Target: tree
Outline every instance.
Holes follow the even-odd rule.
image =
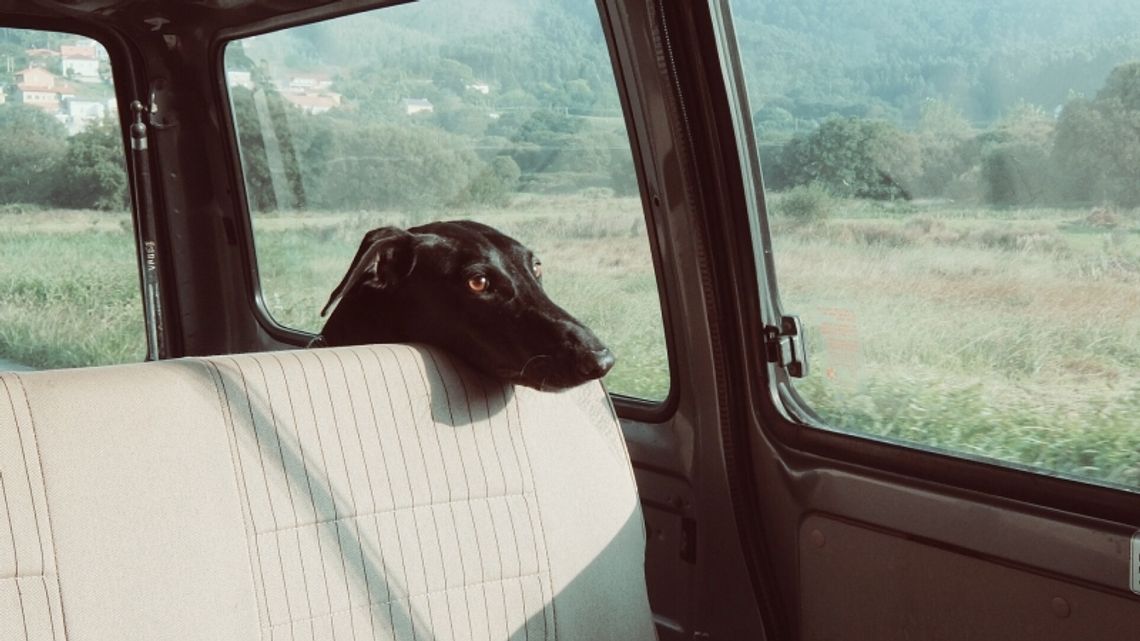
[[[36,108],[18,104],[0,104],[0,168],[0,202],[9,203],[21,202],[47,204],[54,184],[60,179],[55,173],[67,149],[66,131],[56,119]]]
[[[454,204],[463,205],[471,204],[504,207],[510,203],[510,194],[517,189],[521,173],[519,166],[509,156],[501,155],[495,157],[490,164],[475,176],[460,195],[456,199]]]
[[[785,178],[791,185],[806,185],[817,181],[835,195],[877,199],[908,198],[922,167],[918,145],[913,135],[902,132],[889,123],[848,117],[829,119],[813,132],[793,138],[783,151],[780,164]]]
[[[456,137],[432,128],[402,125],[373,124],[369,125],[343,124],[333,129],[327,164],[315,196],[315,205],[335,209],[416,209],[436,206],[454,201],[471,181],[478,163],[473,153]]]
[[[126,210],[129,205],[128,184],[124,162],[124,152],[120,126],[116,120],[105,118],[67,140],[67,149],[56,171],[57,179],[50,197],[52,204],[62,207],[119,211]]]
[[[982,138],[981,172],[985,200],[990,203],[1001,206],[1014,206],[1046,202],[1055,198],[1056,189],[1053,170],[1049,155],[1055,128],[1053,120],[1038,107],[1022,103],[1017,106],[997,124],[994,130]]]
[[[1140,206],[1140,96],[1140,61],[1117,66],[1110,74],[1104,86],[1091,101],[1078,97],[1069,101],[1061,112],[1052,157],[1061,177],[1066,200],[1080,202],[1108,202],[1126,207]]]
[[[921,153],[922,171],[915,190],[922,195],[935,197],[945,195],[948,188],[957,178],[967,172],[974,163],[969,144],[975,135],[975,131],[959,110],[945,103],[937,101],[931,101],[924,104],[916,134]]]

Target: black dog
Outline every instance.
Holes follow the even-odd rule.
[[[614,356],[588,328],[550,300],[542,288],[542,265],[529,249],[487,225],[466,221],[429,223],[406,231],[389,226],[367,232],[346,275],[332,293],[321,315],[336,306],[313,346],[331,346],[392,342],[417,342],[443,347],[483,372],[508,381],[543,390],[565,389],[605,375],[614,366]]]

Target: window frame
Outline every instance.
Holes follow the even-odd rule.
[[[225,52],[230,43],[246,38],[403,5],[407,0],[380,0],[336,11],[322,11],[320,7],[288,14],[253,24],[220,30],[211,45],[209,66],[214,76],[215,100],[225,121],[221,126],[226,134],[225,146],[229,149],[227,172],[235,205],[234,234],[245,268],[242,273],[248,288],[250,309],[257,324],[276,342],[304,348],[317,334],[281,325],[269,311],[261,284],[250,203],[245,181],[235,115],[225,72]],[[679,403],[679,383],[673,324],[669,312],[669,297],[664,276],[664,259],[659,241],[652,196],[647,185],[646,166],[640,141],[644,136],[643,127],[631,114],[629,88],[619,63],[616,40],[610,23],[598,6],[599,26],[603,33],[626,128],[650,250],[662,321],[668,371],[668,393],[659,401],[610,392],[617,415],[622,418],[649,424],[664,423],[673,416]]]
[[[796,392],[787,373],[776,363],[766,363],[757,379],[749,383],[760,401],[753,408],[757,426],[789,456],[827,459],[847,469],[871,469],[878,472],[906,477],[919,484],[959,488],[971,493],[1016,502],[1036,512],[1052,514],[1054,510],[1122,523],[1135,522],[1140,518],[1140,491],[1087,481],[997,459],[968,458],[963,454],[870,435],[842,431],[825,423]],[[754,266],[757,282],[754,328],[777,323],[783,314],[773,256],[762,167],[751,119],[742,115],[751,113],[731,12],[731,0],[709,0],[709,7],[717,33],[715,54],[720,62],[723,82],[729,97],[733,140],[729,141],[739,155],[743,193],[738,195],[747,205],[743,221],[738,221],[738,232],[749,236],[755,250]]]
[[[127,180],[131,233],[137,280],[137,289],[143,342],[140,346],[143,356],[142,360],[123,363],[128,364],[161,360],[170,357],[172,351],[169,334],[159,320],[147,312],[145,271],[148,259],[144,250],[144,214],[154,219],[160,215],[157,211],[148,213],[141,211],[138,195],[139,191],[138,174],[130,138],[130,127],[133,121],[130,106],[133,101],[147,95],[143,66],[135,56],[129,43],[115,30],[85,21],[64,18],[3,14],[0,18],[0,27],[33,31],[45,31],[81,36],[95,41],[104,49],[111,72],[111,83],[116,103],[124,172]],[[170,309],[171,291],[162,274],[169,274],[170,251],[161,251],[162,244],[157,259],[157,297],[165,309]],[[157,337],[157,353],[153,352],[149,343],[152,335]],[[157,181],[152,181],[151,188],[157,188]],[[166,242],[159,235],[156,240]],[[148,133],[153,131],[148,124]]]

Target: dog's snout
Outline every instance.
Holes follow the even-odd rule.
[[[581,355],[579,363],[579,370],[582,375],[590,379],[599,378],[603,376],[611,370],[616,361],[615,357],[609,349],[604,347],[599,350],[591,350]]]

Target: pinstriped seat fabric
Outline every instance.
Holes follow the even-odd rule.
[[[384,345],[181,360],[106,368],[0,375],[0,640],[119,641],[124,639],[318,641],[486,639],[654,639],[643,576],[644,534],[631,468],[611,407],[599,383],[555,395],[509,386],[475,374],[440,351],[411,346]]]

